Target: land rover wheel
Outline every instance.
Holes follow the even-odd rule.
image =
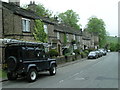
[[[55,75],[56,73],[56,66],[53,64],[50,69],[49,71],[50,75]]]
[[[9,58],[8,56],[7,62],[7,66],[8,70],[13,71],[15,70],[17,65],[17,61],[16,57],[12,56],[10,56]]]
[[[32,82],[36,81],[38,74],[36,70],[36,69],[33,68],[29,70],[27,76],[27,78],[28,82]]]
[[[17,79],[17,75],[14,73],[7,73],[8,80],[16,80]]]

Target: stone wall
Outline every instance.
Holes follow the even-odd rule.
[[[76,55],[78,56],[72,55],[70,56],[64,57],[66,56],[61,56],[56,58],[57,64],[60,64],[73,61],[80,59],[81,59],[81,55]]]
[[[53,38],[54,36],[54,26],[49,24],[47,24],[48,34],[49,36]]]
[[[2,38],[3,29],[2,20],[2,4],[0,0],[0,38]]]
[[[5,8],[3,8],[3,20],[4,28],[3,26],[4,34],[4,38],[14,39],[23,40],[31,41],[35,41],[33,34],[34,30],[34,20],[32,19],[30,19],[30,32],[26,33],[23,32],[22,19],[23,17],[24,19],[24,17],[17,15],[14,14],[9,10]]]
[[[14,30],[14,22],[13,13],[9,10],[5,8],[3,8],[3,28],[4,32],[2,33],[7,34],[13,34]]]
[[[3,38],[3,31],[2,18],[2,2],[0,0],[0,39]],[[0,65],[2,61],[2,44],[0,40]]]

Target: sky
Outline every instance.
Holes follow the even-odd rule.
[[[79,23],[83,26],[82,27],[83,30],[88,22],[88,20],[91,16],[95,16],[100,19],[103,19],[104,23],[105,21],[106,27],[106,31],[112,36],[118,36],[118,4],[119,0],[20,0],[20,5],[22,6],[30,3],[30,1],[35,1],[36,4],[40,4],[39,3],[44,5],[44,7],[50,10],[55,14],[61,13],[67,11],[68,9],[72,9],[74,11],[78,14],[79,14],[80,19]],[[8,2],[8,0],[1,0],[4,1]]]

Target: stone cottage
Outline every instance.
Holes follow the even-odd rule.
[[[10,3],[2,2],[0,0],[0,16],[1,14],[0,18],[1,22],[0,26],[1,24],[0,29],[0,39],[5,38],[13,39],[22,40],[29,41],[33,41],[35,40],[33,36],[34,26],[34,21],[35,19],[39,19],[39,15],[38,17],[34,12],[27,10],[24,9],[19,6],[19,3],[15,2],[8,2]],[[2,57],[4,57],[4,54],[1,52],[4,52],[4,47],[1,43],[0,48],[0,61],[4,60],[3,59]]]
[[[99,47],[99,38],[98,33],[88,32],[85,28],[82,34],[83,35],[82,39],[83,41],[83,45],[82,45],[84,50],[87,49],[91,48],[96,49],[100,48]]]
[[[63,49],[65,48],[69,48],[71,44],[72,40],[75,41],[77,42],[75,43],[73,48],[76,49],[81,47],[82,43],[81,44],[82,40],[82,35],[80,30],[76,30],[70,27],[63,24],[59,24],[57,20],[51,21],[50,18],[46,17],[41,17],[40,15],[40,19],[44,24],[44,29],[46,33],[48,36],[48,42],[51,46],[52,49],[57,49],[57,50],[61,56],[63,53]],[[36,2],[32,2],[32,0],[28,6],[28,9],[32,11],[36,12],[36,7],[38,6],[34,3]],[[65,40],[65,36],[66,38],[66,43]]]
[[[82,34],[81,30],[76,30],[69,26],[67,26],[63,24],[56,24],[54,30],[55,36],[56,38],[59,42],[60,44],[58,45],[62,47],[60,48],[58,46],[58,49],[60,49],[62,53],[63,54],[64,49],[68,48],[72,48],[73,50],[78,49],[80,49],[82,45]]]
[[[2,2],[2,13],[3,17],[2,15],[3,29],[3,36],[1,37],[6,38],[8,38],[22,40],[26,40],[30,41],[28,40],[34,41],[33,33],[34,27],[34,21],[35,19],[39,19],[39,17],[34,13],[32,11],[26,10],[17,5],[13,3],[10,3]]]

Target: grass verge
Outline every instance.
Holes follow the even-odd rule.
[[[6,78],[7,76],[6,72],[4,70],[0,70],[0,78]]]

